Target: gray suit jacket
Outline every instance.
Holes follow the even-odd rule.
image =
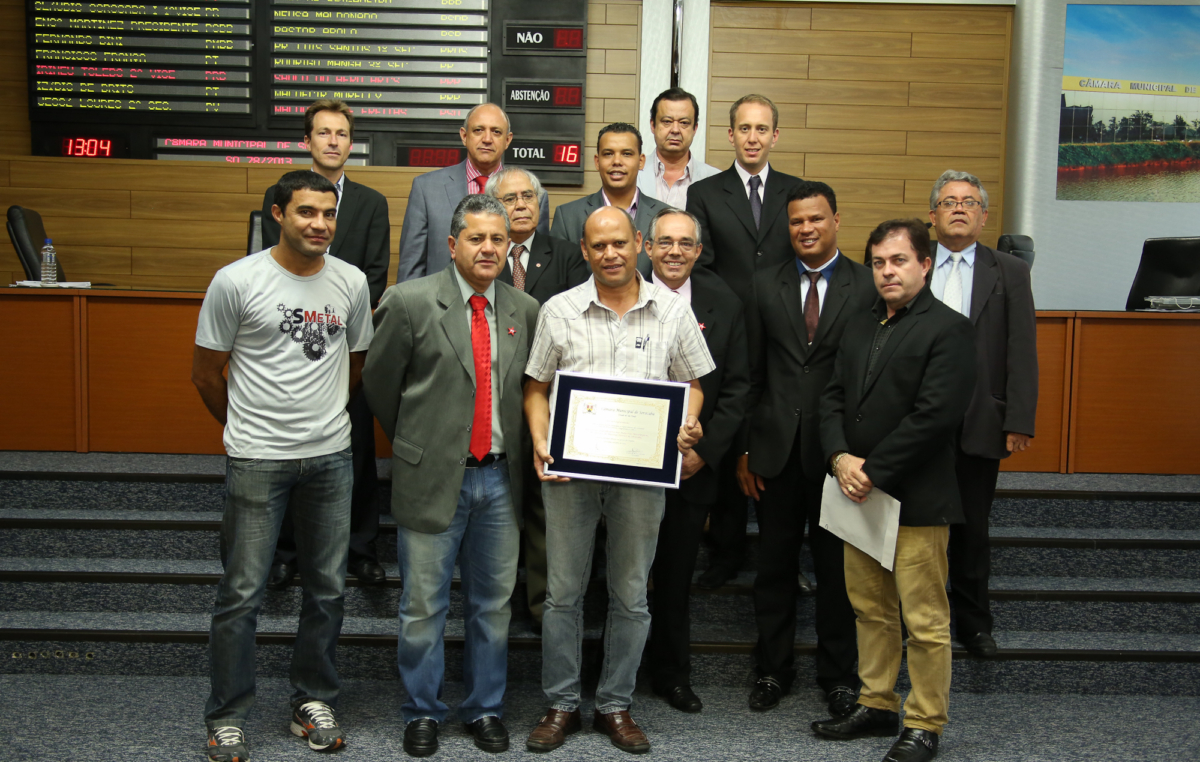
[[[602,191],[598,191],[590,195],[557,207],[550,235],[578,245],[582,238],[584,225],[590,214],[605,205]],[[639,197],[637,214],[634,221],[644,240],[648,236],[651,222],[656,214],[667,205],[643,192]],[[650,265],[644,247],[639,251],[638,268],[644,272]]]
[[[363,386],[369,405],[392,444],[392,514],[399,525],[417,532],[436,533],[447,529],[457,507],[470,440],[475,384],[471,336],[466,309],[454,272],[447,268],[437,275],[394,285],[386,291],[374,316],[375,334],[363,372]],[[503,283],[496,282],[496,313],[500,393],[499,414],[509,456],[519,460],[524,426],[522,380],[539,307],[536,300]],[[513,464],[509,469],[514,516],[520,522],[525,464]]]
[[[397,283],[437,273],[446,268],[451,261],[447,241],[450,235],[451,218],[459,202],[468,194],[466,174],[466,161],[418,176],[413,182],[406,209],[399,244]],[[547,197],[541,200],[538,232],[548,234],[550,213]]]

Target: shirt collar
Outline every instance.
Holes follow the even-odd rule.
[[[536,236],[536,229],[527,239],[520,244],[517,244],[510,239],[507,256],[512,256],[512,250],[517,245],[524,245],[526,253],[530,253],[532,248],[532,244]]]
[[[877,322],[884,325],[893,325],[907,314],[920,296],[921,292],[918,292],[905,306],[901,308],[890,318],[887,317],[887,304],[881,296],[877,297],[871,309],[874,316]]]
[[[652,272],[652,284],[666,290],[676,294],[682,298],[690,304],[692,300],[692,282],[690,277],[677,289],[672,289],[664,282],[659,277],[656,272]]]
[[[820,268],[815,270],[809,267],[798,257],[795,259],[799,273],[803,275],[808,272],[819,272],[823,276],[827,283],[831,280],[834,269],[840,255],[840,248],[831,259]]]
[[[335,187],[337,191],[339,202],[343,193],[344,185],[346,174],[344,170],[343,170],[336,183],[334,183]],[[311,169],[309,170],[315,172],[316,170]]]
[[[665,165],[659,156],[656,149],[654,156],[654,174],[656,178],[662,177],[665,171]],[[689,159],[685,167],[683,178],[690,179],[692,176],[692,170],[695,159],[693,154],[689,150]]]
[[[943,244],[939,242],[936,249],[936,258],[935,267],[940,267],[951,259],[951,252]],[[976,251],[977,244],[973,243],[961,252],[963,261],[968,267],[973,267]]]
[[[640,272],[635,269],[634,275],[639,285],[639,292],[638,299],[634,306],[630,308],[629,312],[656,304],[656,299],[661,298],[664,293],[671,294],[669,290],[660,287],[644,279]],[[594,304],[604,310],[612,312],[611,308],[603,305],[599,298],[594,273],[585,283],[578,287],[584,291],[585,301],[579,305],[579,315],[583,314]]]
[[[749,181],[752,176],[742,165],[735,160],[734,166],[740,178],[744,188],[748,187]],[[762,182],[764,190],[767,182],[768,173],[770,168],[768,163],[758,174]]]
[[[477,293],[471,285],[466,281],[452,262],[450,268],[453,272],[465,305],[469,306],[469,299]],[[495,281],[493,280],[482,295],[487,299],[489,305],[495,310],[495,291],[496,293]]]
[[[474,183],[476,178],[484,175],[484,173],[477,169],[469,157],[465,160],[466,168],[466,177],[469,190],[471,184]],[[501,162],[491,174],[485,175],[489,177],[504,168]]]
[[[625,211],[629,213],[631,217],[636,218],[637,210],[640,199],[640,189],[635,188],[635,193],[632,201],[629,207]],[[602,198],[605,206],[612,206],[612,204],[606,193],[601,189]]]

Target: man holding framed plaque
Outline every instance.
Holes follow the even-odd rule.
[[[605,659],[596,696],[593,725],[622,750],[637,753],[649,750],[649,741],[629,715],[636,674],[650,626],[646,588],[666,501],[661,472],[678,477],[680,458],[669,452],[659,454],[659,467],[632,473],[634,466],[615,457],[606,474],[603,454],[572,454],[578,467],[592,469],[585,478],[568,480],[545,473],[556,460],[551,454],[551,383],[560,371],[573,372],[557,384],[554,446],[562,447],[569,419],[590,415],[586,404],[592,394],[593,415],[603,403],[616,415],[638,416],[660,409],[665,398],[670,423],[681,422],[676,439],[680,451],[688,451],[703,436],[698,417],[704,402],[698,379],[716,368],[688,303],[643,278],[635,269],[642,238],[625,210],[610,206],[593,211],[584,226],[582,250],[594,273],[588,281],[549,300],[541,311],[526,370],[525,409],[534,445],[534,466],[543,484],[547,531],[548,592],[543,615],[543,688],[550,708],[526,741],[530,751],[550,751],[562,745],[567,735],[580,729],[582,605],[591,564],[596,528],[602,516],[607,519],[608,588],[611,601],[605,635]],[[628,451],[658,450],[658,441],[632,440]],[[659,429],[638,422],[629,424],[630,433]],[[617,394],[593,388],[606,382],[621,386]],[[562,386],[575,382],[584,394],[567,394]],[[572,399],[581,401],[572,411]]]

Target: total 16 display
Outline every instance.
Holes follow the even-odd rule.
[[[433,167],[458,163],[466,156],[457,131],[470,107],[487,102],[501,103],[509,114],[515,138],[505,156],[505,164],[531,168],[549,185],[581,185],[586,95],[587,0],[222,0],[174,5],[26,0],[30,112],[34,155],[185,160],[240,164],[309,165],[310,159],[303,140],[303,112],[314,99],[339,97],[351,107],[356,123],[350,165]]]

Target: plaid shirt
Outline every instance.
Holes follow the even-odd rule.
[[[541,309],[525,373],[539,382],[550,382],[557,370],[574,371],[621,378],[689,382],[713,371],[715,365],[689,304],[671,292],[645,280],[638,273],[639,295],[636,304],[622,318],[599,301],[594,278],[550,299]]]

